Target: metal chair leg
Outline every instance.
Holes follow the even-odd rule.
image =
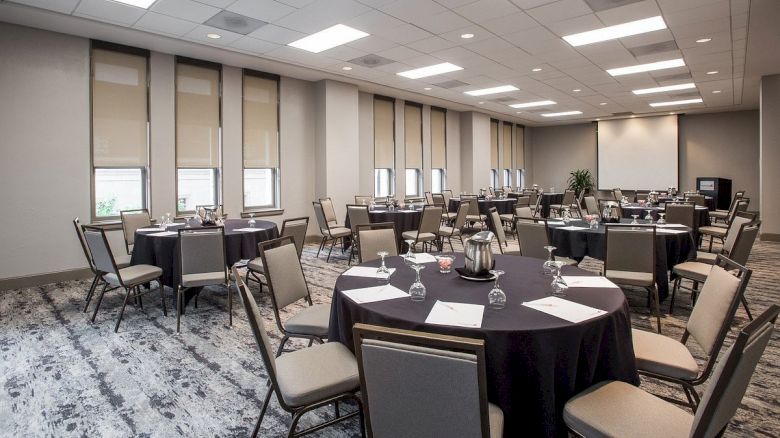
[[[652,294],[653,298],[656,315],[658,333],[661,334],[661,319],[660,314],[659,297],[657,289],[658,288],[652,287],[648,289],[648,292]]]
[[[120,325],[126,305],[130,296],[130,289],[126,289],[126,295],[122,306],[119,313],[116,325],[115,326],[115,333],[118,332],[118,329]]]
[[[681,278],[681,277],[678,276],[675,280],[674,282],[672,291],[670,299],[670,305],[669,310],[670,316],[673,312],[674,304],[676,293],[678,289]]]
[[[295,437],[295,429],[297,428],[297,424],[300,419],[302,412],[300,411],[296,411],[292,416],[292,421],[286,437],[291,438]]]
[[[282,338],[282,340],[278,348],[276,355],[276,357],[278,357],[282,354],[284,346],[289,339],[289,337],[290,336],[286,335]]]
[[[92,323],[94,323],[97,314],[104,295],[107,288],[108,288],[109,284],[106,282],[98,298],[91,320]]]
[[[268,388],[262,405],[260,414],[253,431],[251,437],[253,438],[257,437],[263,418],[270,400],[270,398],[273,392],[273,388]]]
[[[183,302],[182,301],[182,297],[183,291],[182,291],[180,286],[178,286],[176,291],[177,295],[177,333],[180,333],[180,323],[182,311]]]
[[[319,257],[320,253],[323,248],[326,241],[326,237],[324,236],[323,235],[317,252],[317,257]]]
[[[329,262],[329,259],[332,253],[333,247],[335,246],[336,240],[337,239],[332,239],[332,241],[327,258],[326,259],[326,263]]]
[[[743,306],[748,316],[749,320],[753,321],[753,317],[748,307],[748,304],[746,299],[743,294],[740,299]]]
[[[163,310],[164,316],[168,317],[167,316],[167,308],[164,291],[164,287],[161,281],[158,279],[157,281],[160,292]]]
[[[232,306],[232,302],[233,304],[231,289],[229,282],[227,285],[228,298],[229,316],[229,326],[233,327],[232,326],[233,317]]]
[[[91,300],[98,285],[100,279],[100,275],[96,275],[92,282],[91,286],[86,297],[86,300],[83,312],[86,313],[88,309],[88,306]]]

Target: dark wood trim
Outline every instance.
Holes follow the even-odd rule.
[[[206,68],[208,68],[220,71],[220,75],[221,77],[222,64],[214,62],[193,58],[177,55],[175,58],[175,63],[189,64],[190,65]]]
[[[243,74],[260,78],[277,81],[281,81],[281,76],[276,74],[264,72],[246,68],[242,69]]]
[[[780,233],[760,233],[760,240],[763,241],[780,242]]]
[[[151,53],[149,50],[125,45],[110,42],[99,40],[93,40],[90,39],[91,49],[98,49],[112,51],[149,58]]]
[[[387,96],[376,94],[375,94],[372,96],[376,99],[392,102],[394,103],[396,100],[395,98]]]

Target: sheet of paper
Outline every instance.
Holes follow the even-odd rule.
[[[148,234],[150,236],[177,236],[178,234],[177,232],[169,231],[162,231],[164,232],[160,232]]]
[[[606,314],[608,312],[556,297],[551,296],[529,302],[524,302],[523,305],[530,308],[546,313],[573,323],[577,323]]]
[[[372,278],[377,278],[377,267],[368,267],[354,266],[342,273],[342,275],[349,276],[361,277]],[[389,268],[389,273],[388,277],[395,272],[395,268]]]
[[[147,228],[139,228],[135,231],[144,232],[156,232],[161,230],[161,228],[157,227],[151,227]]]
[[[565,225],[566,224],[562,221],[547,221],[547,223],[548,225],[559,226]]]
[[[481,327],[483,317],[484,309],[483,305],[447,302],[437,300],[426,319],[425,323],[440,325],[456,326],[472,328],[477,328]]]
[[[258,228],[237,228],[239,229],[234,229],[234,231],[249,232],[265,231],[264,229]]]
[[[601,276],[562,276],[562,278],[567,285],[571,288],[617,288],[619,287],[605,277]]]
[[[378,286],[341,291],[342,293],[357,303],[361,304],[389,300],[399,298],[409,297],[409,294],[391,285],[381,285],[383,286]]]
[[[437,262],[436,257],[428,253],[415,253],[414,256],[415,261],[417,264],[432,263]]]
[[[687,225],[672,223],[668,224],[656,224],[656,227],[659,228],[685,228],[686,226]]]
[[[567,226],[563,227],[558,228],[560,229],[572,231],[576,231],[588,229],[589,228],[584,227],[570,226]]]
[[[681,234],[689,232],[685,230],[671,229],[659,229],[655,231],[660,234]]]

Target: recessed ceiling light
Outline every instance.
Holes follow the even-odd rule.
[[[534,68],[533,67],[532,72],[538,72],[542,71],[542,68],[540,68],[536,67],[538,68]]]
[[[424,90],[428,91],[432,89],[431,87],[425,87]]]
[[[523,112],[521,111],[517,111],[516,114],[520,114]]]
[[[295,41],[288,44],[289,46],[299,48],[314,53],[318,53],[368,36],[369,34],[342,24],[338,24]]]
[[[566,111],[568,112],[549,113],[541,114],[542,116],[547,117],[557,117],[562,116],[575,115],[582,114],[582,112],[580,111]]]
[[[675,113],[673,112],[671,112],[667,114],[671,115],[675,115]]]
[[[607,105],[607,102],[601,102],[602,103],[598,104],[602,106]]]
[[[147,9],[157,0],[113,0],[124,4],[125,4],[142,8]]]
[[[637,116],[635,115],[631,115],[630,118],[634,118]]]
[[[709,38],[704,38],[700,39],[697,39],[696,42],[699,43],[706,43],[711,41],[713,39]]]
[[[345,66],[341,68],[343,69],[341,70],[349,71],[353,69],[353,68],[349,66]]]
[[[721,93],[721,90],[713,90],[712,92],[713,94],[717,94]]]
[[[682,90],[695,88],[695,83],[684,83],[675,85],[665,86],[643,89],[633,90],[632,93],[636,95],[639,95],[655,93],[670,91]]]
[[[665,29],[667,27],[661,15],[649,18],[625,23],[585,32],[564,36],[563,39],[571,45],[575,47],[634,35]]]
[[[474,34],[470,33],[465,33],[460,36],[463,39],[470,39],[474,37]]]
[[[720,72],[718,71],[709,71],[705,73],[708,75],[712,75],[717,74]]]
[[[217,39],[221,38],[221,35],[214,33],[210,33],[206,34],[206,36],[211,39]]]
[[[482,104],[486,103],[483,101],[479,101],[478,104],[482,105]]]
[[[552,105],[556,104],[556,102],[554,101],[548,100],[544,100],[542,101],[537,101],[522,103],[513,104],[509,105],[510,107],[518,109],[521,108],[525,108],[541,106]]]
[[[443,63],[420,68],[397,73],[397,75],[413,79],[417,79],[437,75],[454,71],[462,70],[463,68],[450,63]]]
[[[669,60],[626,67],[605,70],[612,76],[617,76],[638,73],[685,66],[685,61],[681,58]]]
[[[659,107],[670,106],[690,104],[698,103],[702,103],[704,101],[700,98],[696,98],[694,99],[680,100],[676,101],[664,102],[650,103],[650,107]]]
[[[518,88],[512,85],[504,85],[500,86],[464,92],[464,94],[475,96],[479,96],[500,93],[519,90]]]
[[[600,121],[600,118],[596,118],[595,121]]]
[[[579,92],[582,90],[580,89],[574,89],[571,91],[575,92]]]

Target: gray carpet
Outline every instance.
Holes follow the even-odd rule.
[[[158,294],[145,297],[143,310],[129,305],[119,333],[112,332],[121,297],[116,293],[106,296],[95,324],[90,324],[87,314],[81,313],[87,281],[75,281],[0,293],[0,436],[246,436],[252,431],[265,390],[266,374],[239,300],[235,300],[234,325],[229,329],[225,290],[204,290],[197,309],[190,307],[182,323],[182,334],[176,335],[173,312],[163,318]],[[780,334],[776,332],[763,358],[740,408],[729,427],[727,436],[780,436],[778,384],[780,376]],[[779,300],[780,244],[756,243],[748,266],[755,270],[747,294],[754,315]],[[302,260],[315,303],[329,303],[335,278],[346,268],[346,259],[340,255],[328,265],[323,257],[315,258],[316,246],[307,246]],[[690,296],[683,292],[674,315],[663,318],[664,333],[678,340],[689,315]],[[260,436],[284,436],[290,418],[273,400]],[[635,328],[652,329],[642,290],[627,290]],[[271,335],[278,341],[267,292],[254,283],[250,286],[264,313]],[[322,431],[314,436],[331,437],[359,436],[356,419]],[[651,381],[644,381],[642,387],[657,393],[681,395],[677,389]],[[331,409],[304,416],[303,427],[333,414]],[[587,269],[599,270],[600,262],[588,258],[580,265]],[[743,309],[738,310],[735,328],[748,322]],[[168,306],[172,308],[172,293],[167,290]],[[735,329],[726,343],[731,344]],[[700,358],[702,351],[693,349]]]

